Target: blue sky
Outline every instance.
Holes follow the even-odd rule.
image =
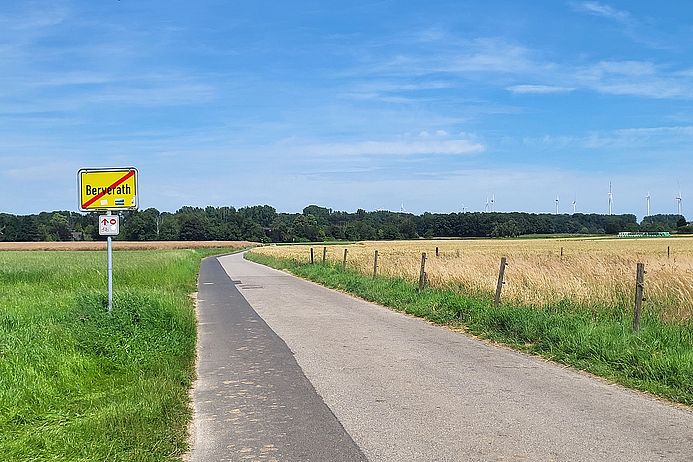
[[[558,194],[562,212],[570,212],[575,199],[578,211],[605,213],[609,180],[613,183],[615,213],[645,214],[645,194],[652,193],[652,213],[676,213],[676,193],[683,192],[684,213],[693,194],[693,4],[688,2],[614,1],[290,1],[49,1],[0,2],[0,211],[18,213],[77,208],[76,173],[80,167],[135,166],[140,170],[141,206],[173,211],[183,205],[274,205],[279,211],[298,211],[312,203],[343,210],[404,208],[410,212],[483,210],[487,197],[495,195],[497,211],[553,212]]]

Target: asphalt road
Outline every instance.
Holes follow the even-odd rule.
[[[242,445],[259,457],[265,443],[273,444],[278,453],[312,446],[319,460],[349,461],[360,456],[351,444],[351,439],[371,461],[693,461],[693,413],[576,371],[472,338],[246,261],[240,254],[218,258],[231,279],[238,280],[241,297],[226,290],[216,293],[224,278],[208,259],[199,280],[215,283],[209,292],[201,284],[200,381],[195,401],[202,403],[198,412],[198,432],[211,440],[196,447],[229,447],[236,458]],[[258,418],[243,417],[226,425],[236,429],[224,433],[207,433],[209,421],[225,417],[229,407],[249,406]],[[238,391],[225,392],[225,379],[233,384],[249,382],[260,390],[277,390],[282,399],[249,399]],[[272,404],[293,399],[290,411],[271,413]],[[277,435],[294,432],[287,447]],[[277,460],[297,460],[288,452]],[[227,360],[215,351],[223,347]],[[326,404],[339,422],[331,420]],[[256,393],[249,383],[245,393]],[[250,305],[263,319],[254,317]]]
[[[274,333],[241,296],[234,283],[226,274],[216,258],[207,258],[202,263],[198,285],[198,377],[193,394],[195,412],[192,450],[186,459],[195,462],[248,461],[364,461],[365,457],[305,377],[286,344]]]

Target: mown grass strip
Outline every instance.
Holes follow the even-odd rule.
[[[440,324],[463,328],[473,334],[596,374],[629,387],[649,392],[682,404],[693,405],[693,325],[689,323],[666,323],[651,315],[643,318],[642,329],[636,334],[631,332],[631,313],[616,309],[588,309],[565,302],[557,306],[536,307],[502,305],[494,308],[491,296],[461,294],[451,288],[428,288],[419,293],[415,283],[395,278],[373,277],[349,270],[344,271],[339,264],[311,264],[248,252],[246,259],[289,272],[326,286],[344,291],[373,302]]]
[[[194,378],[196,322],[190,294],[195,291],[200,259],[221,250],[114,251],[114,305],[112,314],[106,313],[105,252],[0,252],[0,436],[0,461],[176,461],[187,448],[187,426],[190,416],[188,391]]]

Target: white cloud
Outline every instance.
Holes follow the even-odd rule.
[[[685,71],[676,72],[667,67],[648,61],[624,60],[626,61],[601,61],[591,64],[578,66],[550,64],[542,66],[548,71],[541,73],[517,73],[517,79],[530,77],[542,83],[532,84],[520,84],[507,86],[506,90],[519,94],[542,94],[563,93],[583,89],[603,94],[640,97],[658,99],[683,98],[693,98],[693,76]]]
[[[21,5],[11,12],[0,12],[0,61],[4,65],[0,78],[0,112],[7,114],[20,114],[36,112],[53,112],[74,113],[81,109],[108,104],[154,107],[159,106],[204,104],[217,97],[218,78],[213,84],[209,77],[177,65],[141,66],[142,59],[149,60],[167,34],[161,33],[166,27],[146,29],[140,26],[103,22],[95,23],[82,18],[69,8],[69,3],[57,0],[31,5]],[[63,40],[76,30],[94,32],[94,41]]]
[[[20,32],[33,35],[38,31],[50,28],[64,22],[68,17],[68,12],[65,7],[53,4],[48,6],[44,4],[37,8],[27,8],[20,13],[0,15],[0,29],[13,34]]]
[[[522,144],[529,146],[540,146],[566,150],[573,149],[587,149],[591,150],[612,149],[620,150],[625,149],[641,150],[646,149],[660,149],[673,146],[687,146],[693,143],[693,126],[662,126],[656,127],[625,128],[606,131],[598,131],[569,136],[561,135],[547,135],[540,137],[523,137]]]
[[[606,94],[635,96],[660,99],[681,97],[686,98],[693,98],[693,77],[683,74],[677,73],[648,61],[602,61],[594,64],[575,69],[573,73],[573,83],[578,86]]]
[[[548,85],[524,84],[522,85],[516,85],[508,87],[507,86],[507,90],[517,94],[546,94],[561,93],[570,92],[574,90],[574,88]]]
[[[436,80],[413,82],[397,80],[377,80],[353,85],[348,91],[342,94],[346,98],[365,101],[377,101],[398,104],[409,104],[418,102],[430,98],[427,96],[422,96],[422,92],[430,93],[438,90],[445,90],[455,86],[450,82]]]
[[[426,76],[436,73],[461,74],[478,74],[501,73],[513,74],[524,72],[539,71],[544,64],[534,59],[530,49],[501,37],[479,37],[471,39],[451,38],[442,43],[435,42],[406,53],[399,53],[390,57],[374,56],[373,60],[356,69],[352,73],[360,76],[377,75],[384,79],[399,79]],[[452,81],[436,79],[435,83],[443,82],[443,85],[450,85]],[[411,85],[420,86],[422,82],[418,80]]]
[[[370,81],[366,83],[361,83],[354,86],[354,92],[376,93],[393,92],[410,92],[426,90],[446,89],[452,87],[452,82],[440,80],[435,80],[420,82],[412,82],[393,80],[380,80],[378,81]]]
[[[500,38],[478,38],[462,46],[463,51],[446,63],[442,64],[441,70],[466,73],[471,72],[480,72],[487,73],[491,72],[515,74],[521,72],[533,72],[544,66],[532,58],[531,50],[521,45],[508,42]]]
[[[355,96],[362,92],[362,98],[381,99],[387,96],[405,98],[400,101],[410,104],[426,100],[431,97],[430,93],[416,94],[416,90],[462,87],[469,81],[499,86],[517,94],[556,94],[579,90],[587,90],[603,94],[662,99],[679,98],[693,98],[693,71],[688,67],[677,69],[676,65],[660,63],[647,60],[605,60],[583,63],[542,59],[542,52],[500,37],[482,37],[471,39],[447,37],[445,41],[412,47],[412,51],[400,52],[390,57],[374,56],[373,60],[354,70],[350,77],[376,77],[375,84],[367,83],[351,92]],[[628,14],[596,2],[583,2],[578,4],[582,10],[623,18]],[[406,96],[387,94],[407,92]]]
[[[327,156],[406,156],[429,155],[444,155],[451,156],[466,155],[483,152],[486,148],[483,144],[465,139],[433,140],[418,140],[378,141],[367,141],[347,143],[330,143],[310,145],[294,146],[291,150],[296,153],[300,153],[322,157]]]
[[[615,8],[607,4],[596,1],[571,1],[569,3],[574,11],[600,17],[611,21],[615,23],[622,34],[631,40],[636,43],[655,50],[666,50],[670,51],[681,50],[681,38],[676,38],[677,33],[670,29],[658,29],[656,24],[650,17],[644,21],[640,20],[628,11]]]
[[[605,75],[605,74],[629,76],[650,76],[658,74],[658,69],[656,65],[648,61],[624,60],[622,61],[601,61],[590,67],[591,71],[598,75]]]
[[[631,135],[635,134],[638,135],[661,135],[672,136],[670,135],[693,137],[693,126],[663,126],[661,127],[629,128],[617,130],[616,132],[622,134]]]
[[[436,42],[445,39],[448,35],[447,31],[443,29],[439,28],[430,28],[419,32],[415,34],[415,40],[421,42]]]
[[[571,4],[574,10],[587,13],[593,15],[602,17],[624,23],[631,20],[631,16],[629,12],[623,10],[619,10],[603,3],[595,1],[583,1],[581,2],[572,2]]]

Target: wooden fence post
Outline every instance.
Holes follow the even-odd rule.
[[[345,247],[343,257],[342,267],[343,271],[346,267],[347,259],[347,253],[348,251]]]
[[[670,258],[670,246],[667,246],[667,257]]]
[[[502,257],[501,259],[499,273],[495,295],[494,300],[494,305],[499,305],[500,301],[502,288],[505,283],[504,279],[504,275],[505,269],[507,265],[507,261],[506,257]]]
[[[425,265],[426,261],[426,252],[422,253],[420,271],[419,283],[418,290],[421,291],[424,289],[426,281]]]
[[[634,308],[633,327],[633,331],[636,332],[640,329],[640,322],[642,302],[645,300],[644,295],[644,283],[645,267],[644,263],[637,263],[636,278],[635,303]]]
[[[456,255],[459,259],[460,256],[460,252],[459,249],[456,249]]]
[[[326,257],[327,247],[323,247],[322,262],[323,265],[325,265],[326,261]]]
[[[560,249],[560,259],[562,262],[564,254],[564,249],[562,246]]]
[[[436,247],[435,252],[436,257],[439,257],[439,247]]]
[[[314,264],[314,250],[311,246],[310,251],[310,263],[313,264]]]
[[[374,278],[377,276],[378,264],[378,258],[379,254],[378,250],[375,250],[374,253],[374,259],[373,276]]]

